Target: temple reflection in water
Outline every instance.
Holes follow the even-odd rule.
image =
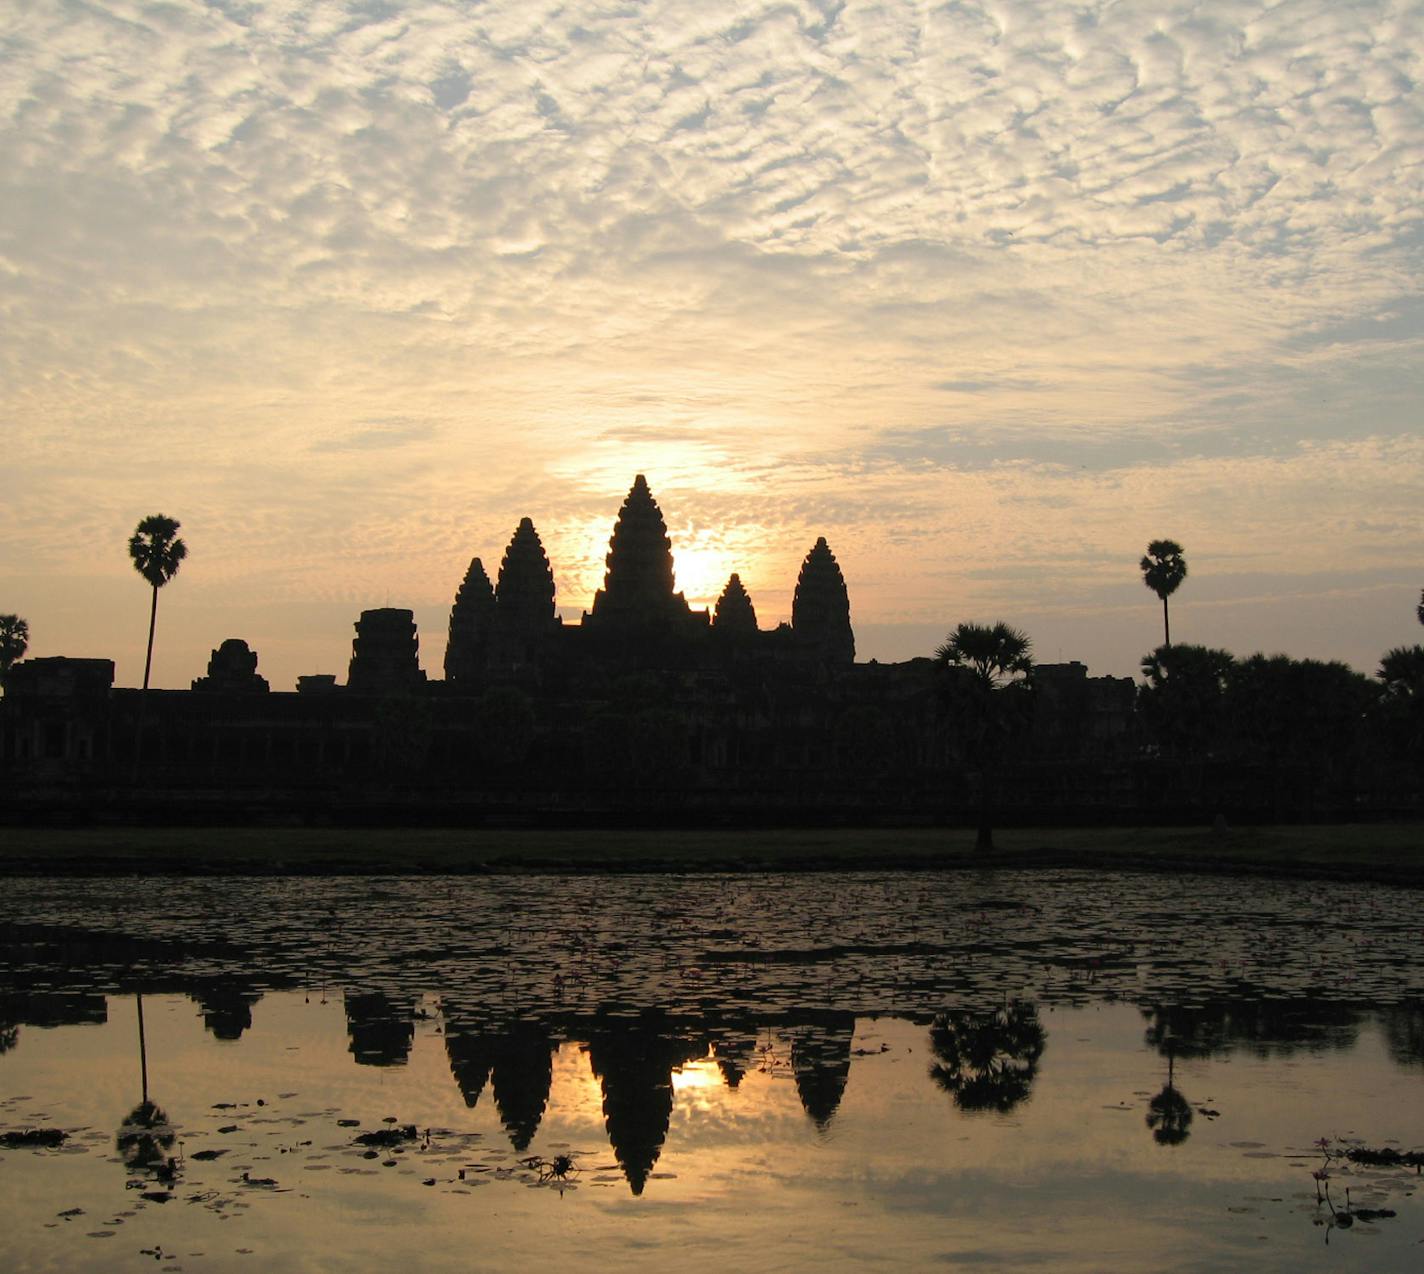
[[[692,1016],[653,1009],[608,1008],[592,1014],[544,1014],[505,1020],[483,1014],[453,991],[431,997],[353,990],[342,996],[351,1063],[363,1067],[405,1067],[421,1023],[441,1036],[451,1081],[469,1111],[491,1102],[512,1150],[524,1154],[534,1143],[554,1095],[554,1059],[567,1047],[586,1058],[586,1072],[599,1088],[607,1143],[633,1194],[642,1194],[670,1136],[677,1076],[690,1067],[708,1066],[730,1093],[738,1089],[749,1070],[789,1081],[809,1122],[820,1132],[830,1131],[849,1083],[876,1083],[874,1065],[855,1068],[856,1014],[823,1010],[763,1013],[727,1010]],[[1366,1024],[1380,1028],[1395,1064],[1424,1072],[1424,1007],[1417,1003],[1370,1006],[1299,997],[1290,1000],[1208,1001],[1190,1009],[1142,1007],[1143,1043],[1167,1063],[1161,1088],[1143,1108],[1144,1121],[1158,1145],[1178,1146],[1191,1135],[1196,1111],[1172,1072],[1177,1060],[1245,1053],[1263,1058],[1354,1049]],[[940,1090],[971,1118],[1010,1114],[1030,1100],[1050,1035],[1039,1004],[1013,1000],[994,1010],[942,1010],[921,1020],[924,1083]],[[0,998],[0,1054],[20,1046],[22,1028],[104,1024],[110,1011],[106,996],[10,988]],[[212,1038],[232,1045],[253,1030],[252,1010],[268,990],[235,974],[216,979],[168,979],[162,989],[191,998]],[[155,1147],[152,1117],[119,1130],[125,1162],[168,1163],[173,1133],[162,1116],[163,1155]]]

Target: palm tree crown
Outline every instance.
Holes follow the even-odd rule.
[[[1031,642],[1027,635],[1001,621],[991,626],[965,622],[959,624],[935,653],[936,660],[942,664],[951,664],[969,668],[986,688],[996,689],[1028,677],[1032,673]]]
[[[187,553],[186,544],[176,536],[181,525],[178,521],[160,514],[144,517],[129,541],[129,553],[135,569],[156,589],[165,585],[177,572]]]
[[[1145,584],[1164,600],[1175,591],[1188,574],[1182,547],[1173,540],[1153,540],[1139,564],[1143,574]]]

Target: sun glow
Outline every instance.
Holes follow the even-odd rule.
[[[566,614],[591,607],[595,591],[602,587],[614,516],[589,519],[562,533],[555,532],[550,541],[560,604],[568,608]],[[751,560],[737,562],[736,555],[720,542],[720,537],[711,531],[670,531],[674,572],[674,587],[694,609],[713,609],[732,572],[740,572],[745,582],[754,564]]]
[[[723,1077],[715,1061],[710,1056],[690,1063],[672,1073],[671,1080],[674,1091],[718,1088],[723,1085]]]
[[[713,609],[730,575],[736,568],[728,565],[725,555],[717,548],[696,546],[680,548],[675,544],[673,548],[673,558],[676,590],[683,593],[689,605],[695,608]]]

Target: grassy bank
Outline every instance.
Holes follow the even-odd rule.
[[[1272,874],[1424,885],[1424,824],[1355,825],[1245,828],[1216,833],[1208,828],[1005,829],[996,834],[997,848],[991,857],[976,853],[972,829],[583,830],[465,829],[163,828],[70,829],[0,828],[0,875],[166,874],[338,874],[817,870],[935,870],[998,867],[1070,867]]]

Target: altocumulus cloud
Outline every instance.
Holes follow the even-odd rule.
[[[574,562],[639,467],[706,551],[754,555],[743,574],[782,591],[807,534],[825,529],[866,578],[889,553],[930,586],[866,586],[861,606],[919,619],[1005,598],[970,583],[1064,535],[1111,555],[1184,520],[1226,556],[1228,534],[1199,514],[1205,504],[1305,572],[1351,550],[1345,493],[1395,499],[1392,477],[1422,480],[1415,430],[1424,324],[1417,302],[1424,186],[1424,6],[1406,0],[1152,3],[582,3],[154,3],[114,0],[102,6],[28,6],[12,16],[0,48],[0,322],[9,471],[0,533],[8,560],[80,563],[93,537],[123,529],[135,500],[184,502],[201,524],[228,525],[240,482],[244,513],[341,555],[314,570],[365,597],[393,571],[425,601],[445,596],[470,544],[491,552],[523,511],[539,517],[556,556]],[[1302,549],[1300,501],[1329,471],[1340,509],[1330,548]],[[77,525],[41,529],[68,506],[89,510]],[[1373,511],[1410,526],[1407,502]]]

